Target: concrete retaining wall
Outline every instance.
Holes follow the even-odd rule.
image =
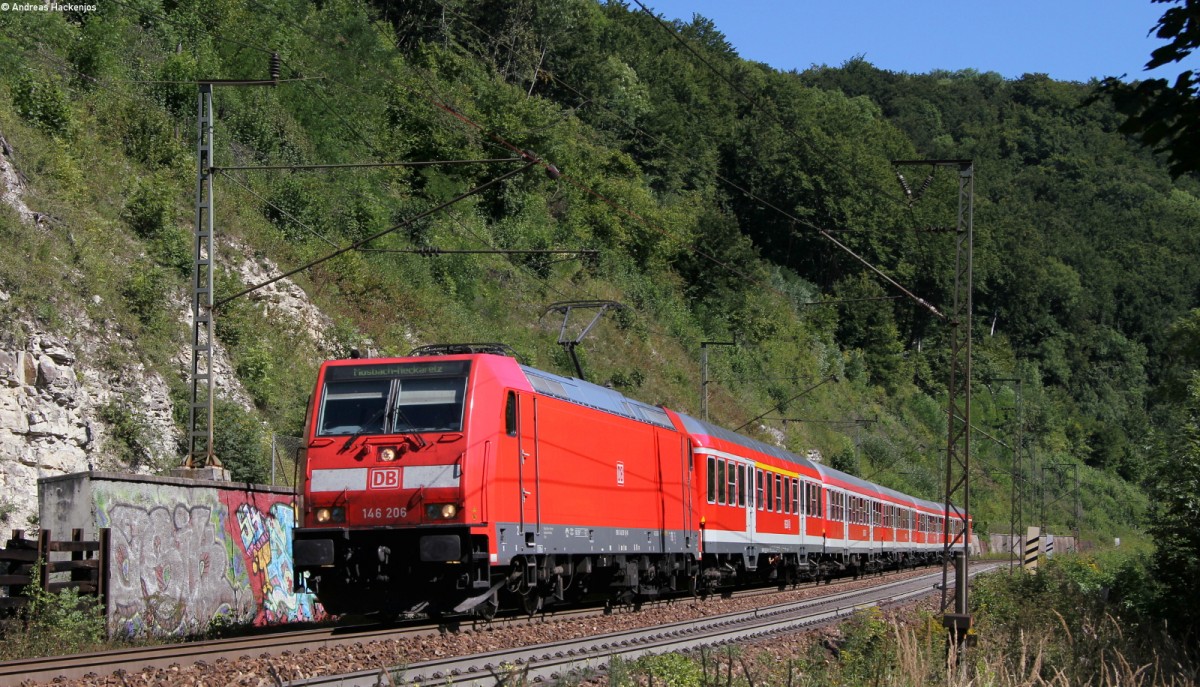
[[[266,486],[176,478],[90,472],[41,479],[38,483],[41,525],[59,532],[79,528],[92,537],[101,526],[111,528],[109,571],[108,627],[110,635],[125,637],[175,637],[203,633],[214,623],[265,625],[323,619],[326,614],[311,594],[294,594],[291,552],[294,495],[290,490]]]

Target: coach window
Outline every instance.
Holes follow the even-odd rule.
[[[725,474],[726,463],[724,459],[719,459],[717,463],[717,504],[726,504],[725,481]]]
[[[730,477],[730,499],[728,502],[732,506],[737,506],[738,502],[738,474],[737,470],[734,470],[734,463],[731,459],[730,464],[730,474],[727,475]]]
[[[784,495],[783,502],[783,512],[789,514],[793,512],[792,505],[790,484],[791,478],[783,477],[783,484]]]
[[[772,512],[774,511],[774,492],[773,488],[774,482],[773,475],[769,472],[765,474],[766,487],[765,492],[766,510]]]
[[[792,514],[800,514],[802,511],[799,495],[799,480],[796,478],[792,478]]]
[[[746,469],[745,465],[739,464],[737,468],[738,500],[738,506],[743,508],[746,504],[746,486],[745,482],[746,474]]]
[[[775,500],[776,512],[784,512],[783,503],[783,499],[782,476],[776,473],[775,478],[775,483],[776,493]]]
[[[708,458],[708,477],[707,500],[710,503],[714,503],[716,498],[716,460],[711,454]]]
[[[756,491],[757,497],[756,501],[758,510],[763,510],[765,507],[763,477],[763,472],[761,469],[755,468],[756,480]]]

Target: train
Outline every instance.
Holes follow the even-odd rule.
[[[468,344],[425,347],[405,357],[331,359],[320,366],[307,414],[305,444],[297,467],[303,478],[292,545],[296,589],[313,592],[329,614],[491,615],[509,607],[531,613],[557,603],[636,603],[670,593],[707,594],[741,585],[790,583],[941,561],[948,544],[970,536],[970,516],[948,515],[942,504],[907,495],[671,409],[641,402],[606,387],[526,366],[502,347]]]

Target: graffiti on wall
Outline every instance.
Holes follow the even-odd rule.
[[[147,506],[113,504],[106,512],[106,526],[111,528],[109,607],[111,629],[121,636],[165,636],[191,634],[205,629],[213,617],[222,616],[244,620],[251,616],[253,599],[247,584],[243,583],[224,543],[218,515],[211,505],[176,504]]]
[[[214,486],[192,487],[130,481],[94,483],[93,499],[98,527],[112,528],[108,627],[113,637],[178,636],[202,633],[215,623],[262,625],[323,619],[324,611],[311,595],[292,593],[291,533],[296,522],[288,495]]]
[[[242,503],[235,508],[242,549],[245,554],[260,614],[255,620],[256,624],[311,621],[322,615],[311,594],[293,594],[293,570],[291,554],[291,533],[295,525],[294,511],[289,503],[271,503],[268,513],[264,513],[252,504]]]

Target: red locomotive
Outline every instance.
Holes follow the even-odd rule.
[[[682,414],[636,401],[604,387],[534,369],[477,345],[435,347],[406,358],[336,360],[322,364],[308,416],[301,526],[294,531],[296,582],[315,592],[329,613],[491,613],[505,605],[532,611],[556,600],[635,600],[677,590],[703,591],[730,583],[787,582],[829,574],[836,568],[866,569],[931,561],[943,555],[943,507],[902,494]]]

